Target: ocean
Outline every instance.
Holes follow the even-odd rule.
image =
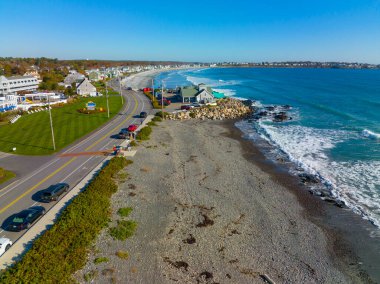
[[[274,122],[271,116],[263,116],[256,120],[244,120],[235,125],[245,133],[247,139],[251,139],[262,148],[269,159],[287,164],[292,175],[301,175],[306,174],[315,177],[319,182],[309,184],[310,188],[322,198],[329,196],[344,203],[348,207],[380,228],[380,70],[315,69],[261,68],[210,68],[206,69],[178,70],[161,73],[155,78],[156,86],[160,86],[162,81],[167,88],[194,84],[205,83],[217,91],[236,98],[253,100],[256,107],[265,111],[272,106],[277,110],[282,110],[281,106],[290,105],[290,109],[285,112],[293,119],[282,122]]]

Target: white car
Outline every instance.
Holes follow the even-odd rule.
[[[6,238],[0,238],[0,256],[4,254],[12,245],[12,241],[10,239]]]

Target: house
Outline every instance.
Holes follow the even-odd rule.
[[[97,91],[96,89],[90,82],[87,78],[84,78],[77,86],[76,91],[78,95],[84,95],[97,96]]]
[[[7,77],[1,76],[0,77],[0,95],[2,94],[15,93],[21,91],[36,91],[38,87],[38,81],[35,77],[31,76],[14,76],[6,78]]]
[[[67,86],[67,87],[72,85],[72,83],[78,83],[82,81],[85,77],[84,75],[77,72],[74,72],[69,74],[65,77],[64,82],[65,86]]]
[[[96,81],[94,82],[101,80],[101,76],[100,76],[99,72],[95,71],[91,71],[88,75],[90,81]]]
[[[214,97],[211,88],[204,84],[200,84],[197,86],[191,86],[181,87],[180,90],[180,94],[183,103],[188,102],[188,103],[193,102],[198,102],[205,103],[214,101]]]

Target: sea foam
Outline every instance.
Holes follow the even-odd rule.
[[[264,122],[259,122],[256,131],[259,135],[287,156],[291,162],[293,162],[297,168],[301,168],[306,172],[315,176],[328,188],[334,198],[343,202],[355,212],[379,227],[380,227],[380,161],[356,161],[344,162],[333,161],[329,156],[329,151],[334,148],[338,144],[350,139],[361,139],[355,132],[339,130],[319,129],[297,125],[275,125]],[[237,126],[244,131],[251,137],[254,135],[252,131],[248,131],[249,127],[240,125]]]

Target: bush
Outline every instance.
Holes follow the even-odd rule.
[[[150,100],[154,109],[160,109],[161,107],[161,106],[157,100],[153,95],[151,92],[144,92],[144,93]]]
[[[137,227],[137,222],[130,220],[119,220],[117,226],[110,229],[109,232],[111,236],[115,239],[121,240],[123,241],[132,236],[134,233]]]
[[[157,126],[157,124],[153,121],[151,121],[146,124],[149,126]]]
[[[138,146],[137,142],[134,140],[130,142],[130,146],[134,147]]]
[[[95,258],[94,263],[95,264],[104,263],[102,262],[107,262],[110,260],[106,257],[97,257],[99,258]]]
[[[129,257],[129,256],[128,252],[124,251],[118,251],[114,254],[117,256],[122,259],[128,259]]]
[[[154,116],[152,119],[152,121],[157,122],[161,122],[162,120],[162,118],[158,116]]]
[[[166,112],[165,112],[160,111],[156,113],[155,116],[162,118],[166,118],[169,114]]]
[[[34,243],[30,250],[26,252],[22,259],[10,268],[1,273],[0,278],[0,283],[73,283],[72,274],[86,265],[89,248],[101,230],[107,226],[111,215],[110,202],[111,195],[117,191],[117,186],[115,182],[112,178],[122,169],[131,162],[122,157],[115,157],[108,163],[82,192],[66,207],[61,215],[53,226],[42,234]],[[135,226],[130,226],[129,234]]]
[[[139,140],[148,140],[152,131],[152,128],[150,126],[146,126],[144,127],[140,130],[136,136],[136,139]]]
[[[132,211],[133,209],[130,207],[126,207],[124,208],[120,208],[117,213],[118,213],[119,216],[124,217],[128,217]]]

